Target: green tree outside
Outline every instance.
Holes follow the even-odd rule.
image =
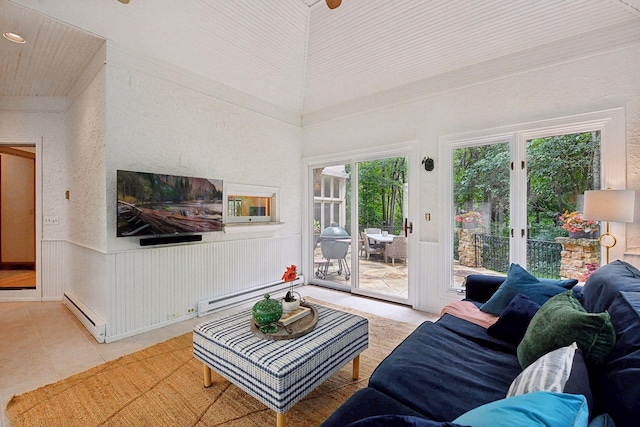
[[[385,229],[394,234],[398,234],[402,231],[404,215],[402,208],[404,201],[404,189],[407,182],[407,161],[405,157],[360,162],[358,166],[359,174],[359,223],[361,228],[372,227]]]
[[[598,189],[600,180],[600,132],[588,132],[577,134],[573,134],[534,139],[527,142],[527,167],[528,207],[527,214],[530,239],[552,241],[555,237],[566,236],[566,231],[560,227],[559,217],[565,210],[573,211],[578,209],[578,196],[583,194],[585,190]],[[510,155],[509,144],[504,143],[463,148],[454,150],[454,201],[457,214],[472,211],[490,210],[489,217],[488,232],[493,235],[507,237],[509,228]]]

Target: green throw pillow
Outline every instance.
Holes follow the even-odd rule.
[[[518,360],[523,369],[547,353],[556,349],[567,346],[574,342],[578,344],[587,363],[595,365],[602,364],[615,345],[616,336],[608,313],[587,313],[571,291],[566,291],[551,298],[541,307],[531,320],[524,337],[517,349]]]

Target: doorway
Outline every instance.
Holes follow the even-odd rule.
[[[409,208],[409,152],[405,151],[378,158],[371,156],[334,164],[315,165],[310,167],[312,208],[310,212],[310,222],[313,227],[313,236],[310,240],[309,256],[313,261],[313,283],[320,285],[402,304],[410,304],[410,240],[412,231]]]
[[[36,146],[31,144],[23,145],[0,145],[0,291],[36,290],[36,266],[37,255],[36,242]]]

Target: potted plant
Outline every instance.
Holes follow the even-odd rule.
[[[297,277],[297,268],[294,264],[286,268],[286,270],[281,279],[289,284],[289,289],[284,298],[282,302],[283,310],[284,312],[293,311],[299,308],[300,304],[299,299],[296,299],[294,293],[293,288],[293,284]]]
[[[470,211],[464,212],[459,214],[455,216],[455,220],[462,225],[462,228],[477,228],[482,222],[482,214],[476,211]]]
[[[583,219],[581,214],[575,211],[571,212],[566,211],[558,218],[563,221],[562,227],[568,231],[570,238],[588,238],[592,236],[593,232],[597,230],[597,221]]]

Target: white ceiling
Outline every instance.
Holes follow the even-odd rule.
[[[126,5],[114,0],[0,0],[0,32],[11,31],[23,34],[29,40],[22,46],[0,39],[0,96],[66,96],[77,77],[105,39],[132,50],[176,65],[211,80],[248,94],[293,114],[304,115],[325,110],[400,87],[506,57],[533,52],[540,57],[558,55],[558,47],[571,40],[571,55],[591,54],[598,40],[607,40],[602,50],[640,41],[640,0],[343,0],[340,7],[330,11],[322,0],[132,0]]]

